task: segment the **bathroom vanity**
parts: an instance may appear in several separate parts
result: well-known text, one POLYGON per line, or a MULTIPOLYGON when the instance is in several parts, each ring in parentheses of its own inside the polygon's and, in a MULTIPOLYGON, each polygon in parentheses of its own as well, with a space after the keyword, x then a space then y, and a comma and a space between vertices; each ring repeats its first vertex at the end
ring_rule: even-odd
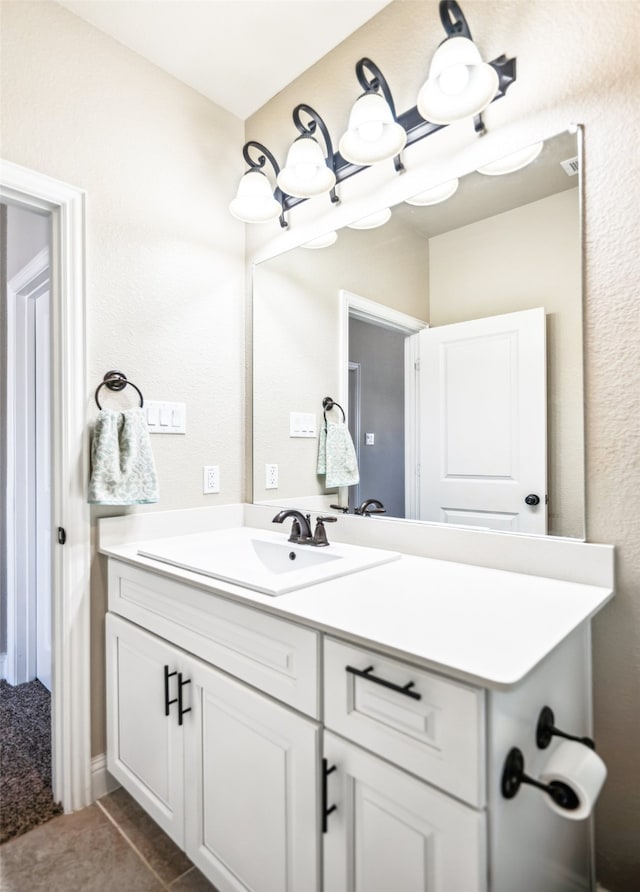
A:
MULTIPOLYGON (((398 523, 386 522, 385 535, 400 556, 377 566, 273 596, 138 555, 176 531, 176 517, 185 535, 241 523, 268 530, 270 512, 251 505, 102 520, 100 550, 109 557, 109 612, 107 616, 108 769, 222 892, 342 892, 563 892, 593 889, 590 820, 574 821, 549 809, 544 793, 527 784, 508 800, 501 789, 506 756, 514 746, 521 750, 527 775, 538 779, 558 740, 542 750, 535 741, 540 709, 550 706, 558 728, 581 736, 591 733, 589 620, 612 595, 612 548, 581 543, 531 539, 527 562, 559 562, 570 569, 558 578, 411 555, 405 531, 403 548, 398 523)), ((360 522, 360 536, 373 532, 369 522, 360 522)), ((342 534, 348 537, 357 525, 346 523, 342 534)), ((466 531, 481 546, 483 533, 466 531)), ((339 539, 340 522, 330 532, 339 539)))

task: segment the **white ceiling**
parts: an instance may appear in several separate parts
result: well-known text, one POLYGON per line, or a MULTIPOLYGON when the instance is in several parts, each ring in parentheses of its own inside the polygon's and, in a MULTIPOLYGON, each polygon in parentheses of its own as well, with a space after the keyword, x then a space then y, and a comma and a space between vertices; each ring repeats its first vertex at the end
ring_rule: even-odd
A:
POLYGON ((293 80, 388 4, 391 0, 57 0, 61 5, 244 120, 293 80))

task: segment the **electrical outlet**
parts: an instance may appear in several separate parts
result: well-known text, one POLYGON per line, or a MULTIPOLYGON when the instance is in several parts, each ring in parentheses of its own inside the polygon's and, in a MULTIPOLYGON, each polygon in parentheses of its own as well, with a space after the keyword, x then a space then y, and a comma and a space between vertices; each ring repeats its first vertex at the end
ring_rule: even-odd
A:
POLYGON ((265 489, 278 489, 278 464, 265 464, 265 489))
POLYGON ((203 493, 206 494, 220 493, 220 474, 218 465, 214 465, 212 466, 203 466, 203 493))

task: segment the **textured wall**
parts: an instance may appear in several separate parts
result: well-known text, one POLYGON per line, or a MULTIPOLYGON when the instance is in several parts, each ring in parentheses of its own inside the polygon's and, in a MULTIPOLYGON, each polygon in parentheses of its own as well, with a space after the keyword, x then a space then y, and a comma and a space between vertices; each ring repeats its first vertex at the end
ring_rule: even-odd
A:
MULTIPOLYGON (((590 541, 615 544, 617 551, 617 598, 593 621, 595 730, 598 747, 609 767, 609 777, 596 811, 597 870, 602 883, 613 892, 636 891, 640 874, 640 652, 640 392, 639 308, 640 254, 639 236, 640 176, 638 93, 640 86, 640 5, 636 3, 533 0, 506 2, 463 2, 473 36, 488 59, 503 53, 518 56, 518 80, 507 95, 485 113, 489 134, 471 145, 467 129, 458 125, 429 140, 424 152, 445 180, 461 162, 469 170, 491 156, 496 146, 508 150, 564 129, 571 120, 585 125, 585 319, 587 536, 590 541)), ((378 64, 390 83, 399 111, 411 107, 428 68, 429 55, 443 37, 436 2, 394 2, 247 121, 247 137, 263 141, 281 160, 294 133, 290 112, 298 102, 308 102, 322 114, 335 138, 341 133, 358 90, 352 67, 365 54, 378 64)), ((291 240, 313 215, 323 215, 326 202, 318 198, 292 216, 291 240)), ((252 252, 274 239, 267 226, 250 229, 247 237, 252 252)), ((343 197, 352 195, 357 187, 344 183, 343 197)), ((345 201, 333 216, 348 214, 345 201)), ((352 179, 369 183, 368 172, 352 179)))
MULTIPOLYGON (((159 477, 161 501, 149 511, 239 501, 243 495, 243 373, 244 361, 243 328, 244 247, 243 226, 230 218, 226 209, 241 169, 242 122, 54 3, 2 2, 2 20, 2 157, 87 190, 87 423, 96 415, 93 391, 108 369, 122 369, 141 389, 146 399, 184 401, 187 406, 187 435, 152 438, 159 477), (218 496, 202 496, 202 465, 219 463, 223 492, 218 496)), ((93 562, 92 597, 92 753, 104 753, 104 667, 103 628, 106 605, 104 560, 96 557, 93 562)))

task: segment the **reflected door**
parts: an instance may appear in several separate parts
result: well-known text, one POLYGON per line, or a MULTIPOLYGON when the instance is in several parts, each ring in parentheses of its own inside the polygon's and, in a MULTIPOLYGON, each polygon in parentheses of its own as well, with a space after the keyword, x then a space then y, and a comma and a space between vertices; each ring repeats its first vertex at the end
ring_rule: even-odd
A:
POLYGON ((546 380, 545 315, 543 307, 519 312, 427 329, 419 333, 420 357, 420 519, 424 520, 543 535, 547 530, 546 489, 546 380))

